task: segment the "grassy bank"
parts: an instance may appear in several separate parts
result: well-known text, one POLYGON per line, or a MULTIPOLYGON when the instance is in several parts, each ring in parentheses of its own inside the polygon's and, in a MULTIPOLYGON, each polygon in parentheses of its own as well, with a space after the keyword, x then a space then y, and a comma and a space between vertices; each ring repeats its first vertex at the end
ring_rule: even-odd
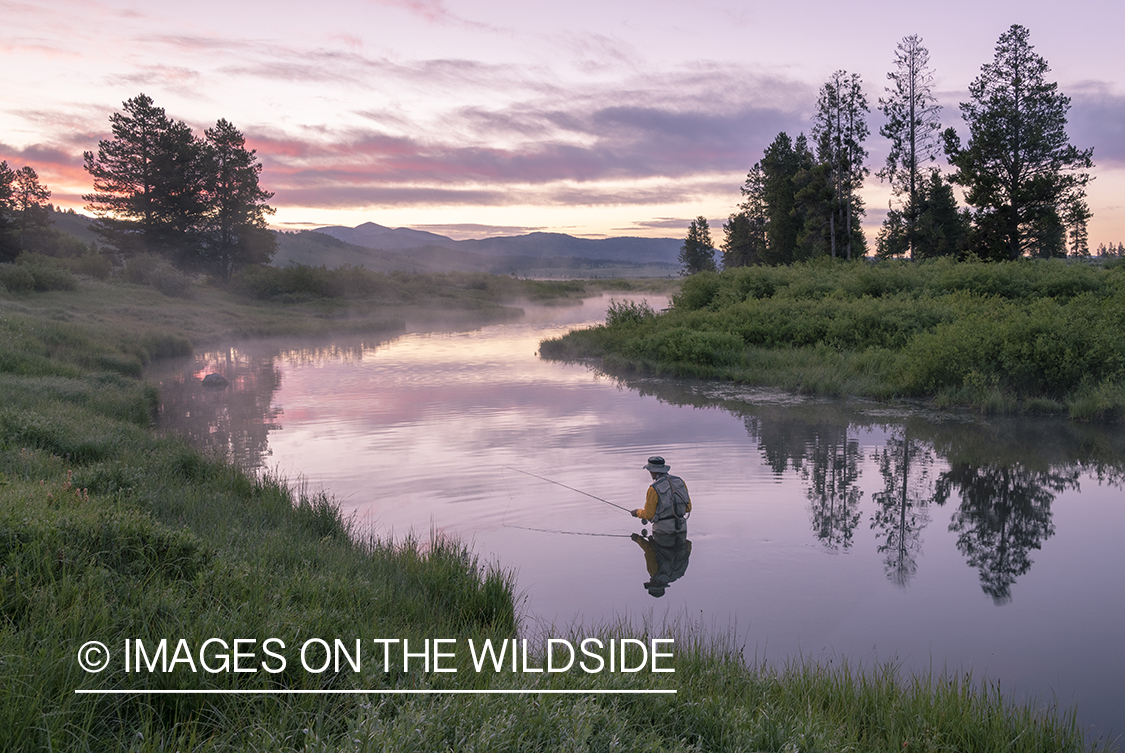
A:
MULTIPOLYGON (((209 638, 254 640, 257 668, 264 640, 279 637, 291 648, 308 639, 476 639, 518 636, 511 575, 482 563, 456 541, 377 541, 344 521, 330 499, 293 490, 277 478, 258 478, 151 431, 156 393, 138 377, 144 363, 225 334, 308 334, 334 328, 377 327, 392 310, 370 301, 344 315, 323 297, 285 302, 249 299, 214 289, 195 290, 192 298, 170 297, 149 287, 82 279, 72 290, 0 294, 0 588, 0 750, 837 750, 1080 751, 1084 743, 1072 719, 1008 702, 964 679, 899 680, 892 668, 748 667, 737 648, 684 635, 676 647, 675 674, 538 674, 474 672, 463 650, 449 663, 458 673, 425 673, 366 662, 361 671, 304 672, 292 657, 286 670, 245 673, 194 671, 183 662, 170 672, 125 672, 119 658, 103 673, 87 674, 77 664, 78 649, 92 639, 119 650, 127 639, 184 641, 195 650, 209 638), (124 690, 522 688, 677 689, 677 696, 643 696, 85 695, 75 689, 124 690)), ((643 630, 606 629, 601 634, 644 638, 643 630)))
POLYGON ((930 398, 942 406, 970 405, 987 412, 1064 412, 1077 419, 1116 420, 1125 415, 1125 266, 1100 267, 1057 260, 1000 264, 937 262, 921 263, 809 263, 780 268, 753 267, 696 275, 686 280, 669 313, 659 314, 629 306, 612 311, 607 324, 542 343, 543 355, 561 359, 601 357, 609 370, 723 379, 821 394, 930 398))

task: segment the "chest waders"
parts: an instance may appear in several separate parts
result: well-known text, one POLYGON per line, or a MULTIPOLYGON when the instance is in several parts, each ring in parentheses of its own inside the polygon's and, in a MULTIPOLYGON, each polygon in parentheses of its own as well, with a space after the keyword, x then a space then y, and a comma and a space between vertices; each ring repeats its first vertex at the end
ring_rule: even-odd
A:
POLYGON ((686 522, 689 515, 687 508, 689 497, 686 485, 680 477, 667 474, 663 474, 654 481, 651 485, 658 495, 658 500, 652 526, 654 533, 676 533, 686 531, 686 522))

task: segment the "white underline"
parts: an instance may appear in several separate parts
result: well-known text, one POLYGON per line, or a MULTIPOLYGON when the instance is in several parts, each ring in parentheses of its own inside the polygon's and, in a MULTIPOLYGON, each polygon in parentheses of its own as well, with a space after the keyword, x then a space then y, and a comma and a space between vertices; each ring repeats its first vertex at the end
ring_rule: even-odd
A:
POLYGON ((183 689, 147 690, 109 689, 105 690, 91 689, 75 689, 76 694, 129 695, 221 694, 230 695, 246 694, 251 695, 347 695, 363 694, 432 695, 441 694, 516 695, 549 694, 555 695, 576 694, 678 694, 675 689, 525 689, 343 689, 339 690, 327 689, 322 690, 312 689, 183 689))

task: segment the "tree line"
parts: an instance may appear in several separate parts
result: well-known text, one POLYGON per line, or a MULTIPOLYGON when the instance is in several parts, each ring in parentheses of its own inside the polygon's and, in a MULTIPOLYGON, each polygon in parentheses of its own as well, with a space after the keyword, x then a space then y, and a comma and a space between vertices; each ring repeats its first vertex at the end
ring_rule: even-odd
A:
MULTIPOLYGON (((1045 78, 1050 68, 1029 42, 1029 31, 1017 23, 1000 36, 992 63, 984 64, 959 109, 969 132, 964 145, 954 127, 941 128, 940 107, 933 93, 934 73, 927 50, 917 35, 905 37, 896 48, 893 71, 878 106, 886 120, 879 133, 890 142, 886 163, 875 175, 891 186, 894 197, 876 242, 876 256, 919 259, 946 256, 999 260, 1089 254, 1087 223, 1092 215, 1085 199, 1093 150, 1072 146, 1065 132, 1070 100, 1045 78), (968 208, 960 208, 952 188, 961 186, 968 208), (946 173, 935 163, 944 154, 950 167, 946 173)), ((858 190, 870 171, 865 165, 869 107, 859 75, 837 70, 820 89, 809 137, 780 132, 749 172, 741 191, 744 200, 723 226, 722 252, 724 267, 786 264, 822 256, 850 258, 867 255, 867 243, 860 225, 866 211, 858 190)), ((686 274, 716 267, 707 221, 701 217, 693 220, 680 257, 686 274)))
POLYGON ((265 217, 275 211, 266 203, 274 194, 259 187, 261 167, 254 150, 247 150, 243 134, 224 118, 199 137, 183 122, 172 119, 146 95, 141 94, 123 103, 123 110, 110 116, 113 138, 99 142, 97 152, 84 152, 84 167, 93 180, 93 192, 83 196, 96 218, 93 229, 111 249, 126 258, 142 252, 161 255, 183 270, 208 272, 226 281, 239 266, 268 262, 276 250, 276 237, 267 229, 265 217))
POLYGON ((26 248, 28 236, 50 225, 48 200, 51 194, 50 190, 40 182, 38 175, 32 167, 26 165, 18 170, 11 169, 6 161, 0 161, 0 262, 12 261, 26 248))
MULTIPOLYGON (((270 262, 276 250, 276 238, 266 225, 266 216, 275 212, 266 202, 274 195, 258 184, 262 168, 254 150, 247 150, 243 134, 224 118, 198 136, 184 122, 173 120, 145 94, 124 101, 122 111, 110 116, 113 138, 99 142, 96 152, 83 152, 84 168, 93 180, 93 193, 82 195, 95 219, 90 227, 103 241, 100 251, 122 263, 139 254, 159 255, 184 271, 210 273, 226 282, 239 267, 270 262)), ((22 252, 43 251, 51 232, 50 205, 46 203, 51 194, 30 165, 17 170, 0 161, 0 262, 13 261, 22 252)))

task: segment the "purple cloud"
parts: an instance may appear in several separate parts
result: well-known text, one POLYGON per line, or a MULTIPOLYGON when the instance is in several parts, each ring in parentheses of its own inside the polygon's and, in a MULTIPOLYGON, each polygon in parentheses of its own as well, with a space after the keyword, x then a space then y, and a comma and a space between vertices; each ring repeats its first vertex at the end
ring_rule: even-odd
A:
POLYGON ((1071 143, 1081 149, 1094 147, 1094 161, 1097 166, 1117 168, 1125 167, 1125 96, 1111 92, 1108 84, 1094 83, 1080 87, 1071 94, 1072 107, 1068 115, 1068 134, 1071 143))

